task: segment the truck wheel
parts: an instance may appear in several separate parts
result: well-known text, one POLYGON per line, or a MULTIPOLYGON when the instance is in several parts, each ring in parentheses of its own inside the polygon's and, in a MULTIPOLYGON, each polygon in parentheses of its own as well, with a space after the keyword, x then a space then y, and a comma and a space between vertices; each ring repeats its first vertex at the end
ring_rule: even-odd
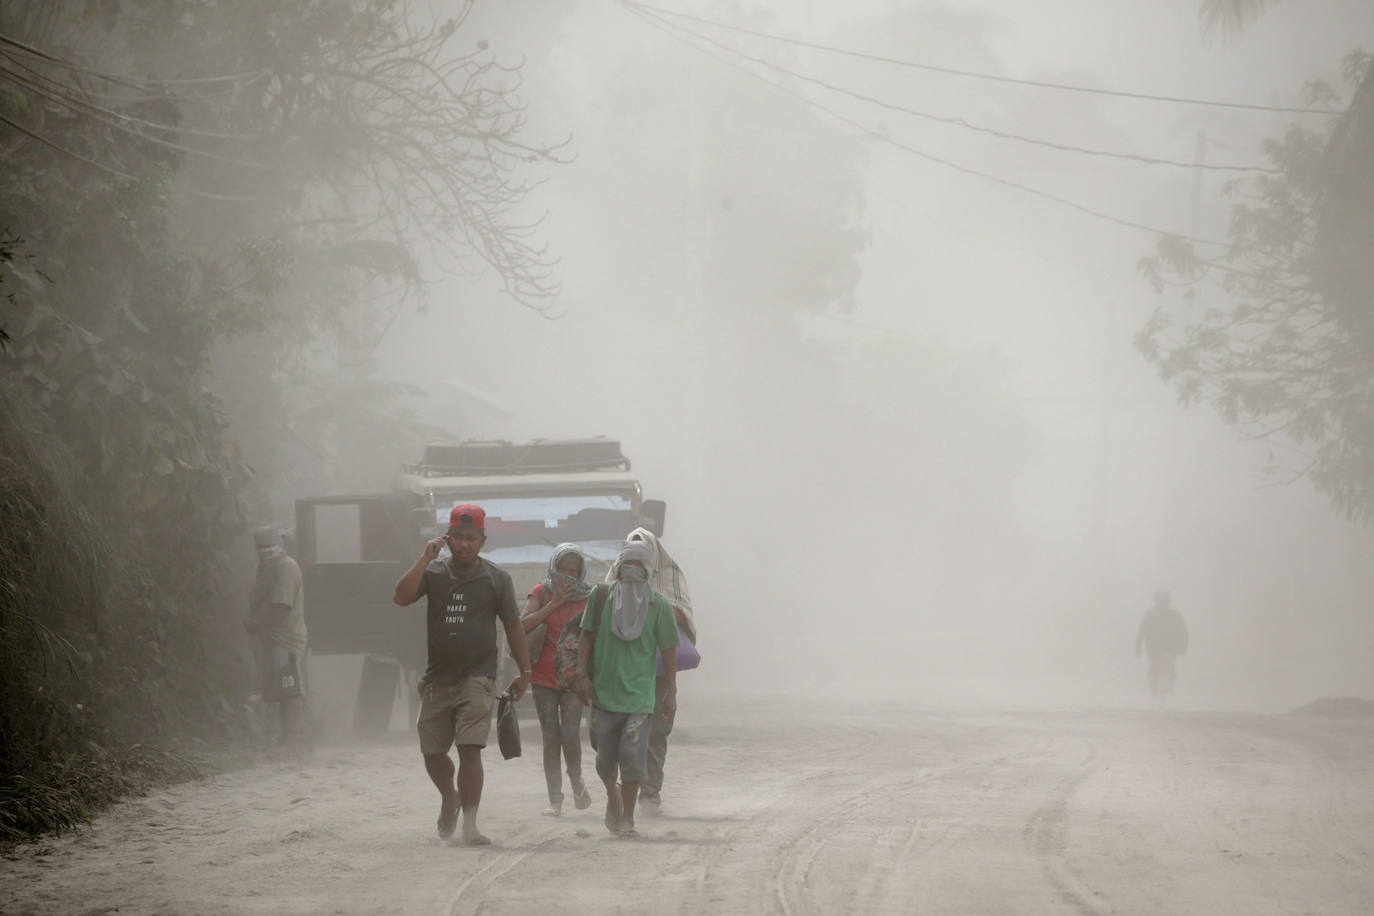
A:
POLYGON ((401 670, 398 663, 368 655, 364 660, 354 718, 354 734, 359 737, 370 738, 384 735, 388 730, 401 670))

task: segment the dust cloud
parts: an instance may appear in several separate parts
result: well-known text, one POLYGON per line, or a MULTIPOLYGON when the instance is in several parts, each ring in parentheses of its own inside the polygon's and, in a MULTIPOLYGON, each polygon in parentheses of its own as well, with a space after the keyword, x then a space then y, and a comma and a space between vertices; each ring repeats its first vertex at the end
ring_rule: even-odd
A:
MULTIPOLYGON (((529 213, 561 260, 560 314, 553 320, 511 305, 488 277, 452 279, 391 324, 375 357, 381 375, 424 388, 423 418, 458 436, 505 438, 605 435, 621 439, 649 496, 669 502, 666 542, 691 576, 705 660, 683 691, 871 696, 915 702, 1142 704, 1144 665, 1131 656, 1136 627, 1155 589, 1169 589, 1193 633, 1179 679, 1179 705, 1281 711, 1322 695, 1368 694, 1374 684, 1369 533, 1340 519, 1306 483, 1266 487, 1270 444, 1242 441, 1204 405, 1186 412, 1133 347, 1133 336, 1161 303, 1136 270, 1155 237, 923 159, 887 140, 1135 222, 1215 238, 1227 232, 1226 174, 1098 158, 1022 144, 915 118, 744 63, 607 2, 481 4, 466 28, 509 56, 520 55, 529 129, 545 140, 571 134, 568 165, 544 168, 529 213), (796 98, 798 93, 872 129, 867 134, 796 98)), ((1203 39, 1194 1, 873 3, 704 4, 703 15, 830 44, 966 70, 1159 94, 1297 104, 1305 80, 1337 81, 1339 59, 1354 46, 1374 47, 1374 11, 1362 0, 1282 4, 1235 42, 1203 39)), ((1253 161, 1288 117, 1064 92, 899 69, 696 26, 714 39, 820 81, 1011 133, 1185 161, 1253 161)))

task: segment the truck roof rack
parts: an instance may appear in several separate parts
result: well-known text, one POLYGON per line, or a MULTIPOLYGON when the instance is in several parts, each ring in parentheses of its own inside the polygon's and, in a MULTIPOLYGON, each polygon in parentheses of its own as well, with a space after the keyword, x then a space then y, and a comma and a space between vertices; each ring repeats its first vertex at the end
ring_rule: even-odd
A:
POLYGON ((540 439, 518 443, 502 440, 472 440, 456 443, 431 443, 426 446, 421 462, 407 467, 407 471, 424 476, 453 476, 574 472, 613 469, 630 470, 630 460, 623 454, 618 440, 597 437, 586 439, 540 439))

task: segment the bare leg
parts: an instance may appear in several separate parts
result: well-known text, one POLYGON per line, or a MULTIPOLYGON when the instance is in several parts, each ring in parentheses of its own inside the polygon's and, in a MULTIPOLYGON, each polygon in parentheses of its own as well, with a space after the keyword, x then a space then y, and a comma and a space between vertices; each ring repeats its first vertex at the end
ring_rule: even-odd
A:
POLYGON ((459 809, 461 805, 459 792, 455 786, 455 770, 451 758, 446 754, 424 754, 425 769, 441 795, 441 808, 438 827, 441 838, 446 838, 452 834, 459 809))
POLYGON ((484 773, 481 758, 481 747, 474 745, 462 745, 457 748, 459 760, 457 780, 458 791, 462 805, 462 840, 467 845, 490 845, 491 841, 479 832, 476 825, 476 816, 480 802, 484 779, 484 773))
POLYGON ((616 834, 620 832, 622 824, 623 799, 620 785, 613 778, 602 778, 607 792, 607 805, 604 820, 605 825, 611 833, 616 834))
POLYGON ((281 741, 282 745, 298 750, 305 749, 305 737, 303 729, 305 702, 304 697, 285 697, 280 704, 279 714, 281 725, 281 741))
POLYGON ((634 819, 634 812, 640 786, 638 782, 622 782, 621 787, 621 793, 622 811, 620 823, 620 834, 633 834, 635 830, 634 819))

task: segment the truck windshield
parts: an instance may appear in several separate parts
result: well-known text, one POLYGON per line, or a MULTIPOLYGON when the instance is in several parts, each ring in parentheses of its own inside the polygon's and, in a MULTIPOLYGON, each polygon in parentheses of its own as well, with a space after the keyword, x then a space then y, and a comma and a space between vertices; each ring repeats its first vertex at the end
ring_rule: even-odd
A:
POLYGON ((470 501, 482 507, 486 513, 487 552, 509 548, 542 546, 550 548, 561 542, 581 543, 622 540, 633 527, 633 504, 629 494, 600 494, 551 495, 442 500, 435 503, 436 527, 441 531, 446 527, 452 506, 470 501))

